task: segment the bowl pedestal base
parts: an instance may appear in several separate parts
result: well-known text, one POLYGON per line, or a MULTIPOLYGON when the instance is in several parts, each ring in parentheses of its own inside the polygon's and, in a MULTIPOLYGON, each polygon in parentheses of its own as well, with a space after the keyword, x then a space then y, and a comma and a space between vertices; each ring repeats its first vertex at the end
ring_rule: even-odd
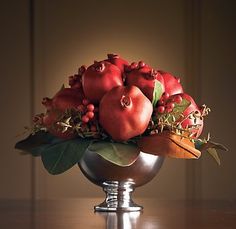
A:
POLYGON ((134 183, 130 181, 124 181, 120 182, 116 181, 107 181, 102 183, 103 189, 106 194, 106 197, 104 201, 100 204, 94 207, 94 210, 98 212, 110 212, 125 211, 129 212, 136 211, 140 211, 144 208, 134 203, 131 197, 131 195, 134 190, 134 183))

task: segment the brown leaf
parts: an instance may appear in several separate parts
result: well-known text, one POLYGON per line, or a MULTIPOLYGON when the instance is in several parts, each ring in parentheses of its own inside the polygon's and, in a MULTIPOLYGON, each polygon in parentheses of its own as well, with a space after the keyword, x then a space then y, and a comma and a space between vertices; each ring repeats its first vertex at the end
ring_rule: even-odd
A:
POLYGON ((191 142, 188 138, 184 138, 176 134, 172 133, 168 131, 164 131, 164 132, 144 137, 141 138, 137 143, 141 151, 152 154, 156 155, 165 156, 176 158, 193 159, 197 159, 201 156, 201 152, 194 147, 194 143, 191 142))

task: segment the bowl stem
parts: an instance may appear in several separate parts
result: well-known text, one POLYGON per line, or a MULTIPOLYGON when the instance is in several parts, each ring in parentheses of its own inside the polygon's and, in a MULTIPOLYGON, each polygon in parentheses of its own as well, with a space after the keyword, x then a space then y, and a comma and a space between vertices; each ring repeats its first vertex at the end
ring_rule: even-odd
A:
POLYGON ((124 181, 120 182, 116 181, 107 181, 102 183, 103 189, 106 194, 106 198, 105 198, 104 202, 94 207, 94 210, 97 211, 115 212, 118 211, 130 211, 128 212, 135 211, 140 211, 144 208, 134 203, 131 197, 131 195, 134 190, 134 183, 130 181, 124 181))

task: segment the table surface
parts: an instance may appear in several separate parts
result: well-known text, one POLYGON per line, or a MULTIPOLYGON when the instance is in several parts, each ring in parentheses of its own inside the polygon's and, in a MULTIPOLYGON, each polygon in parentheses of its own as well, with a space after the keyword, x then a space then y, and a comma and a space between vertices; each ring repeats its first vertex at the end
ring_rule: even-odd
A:
POLYGON ((124 213, 98 213, 93 211, 93 206, 101 202, 103 199, 82 198, 84 199, 50 200, 39 200, 34 202, 22 200, 0 200, 0 229, 10 229, 14 228, 21 229, 70 229, 87 229, 91 228, 124 229, 138 228, 142 229, 189 228, 213 228, 215 229, 236 228, 236 201, 184 201, 145 199, 134 199, 145 208, 142 212, 124 213))

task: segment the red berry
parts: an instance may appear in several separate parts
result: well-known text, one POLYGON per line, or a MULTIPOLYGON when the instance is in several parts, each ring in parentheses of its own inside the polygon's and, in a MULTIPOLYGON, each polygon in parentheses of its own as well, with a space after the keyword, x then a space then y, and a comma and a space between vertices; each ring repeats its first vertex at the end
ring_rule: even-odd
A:
POLYGON ((158 113, 164 113, 165 109, 165 107, 163 106, 159 106, 157 109, 158 113))
POLYGON ((173 109, 169 108, 166 108, 166 112, 169 113, 171 113, 173 109))
POLYGON ((144 67, 146 65, 143 61, 139 61, 138 65, 139 65, 140 68, 144 67))
POLYGON ((177 102, 175 103, 180 104, 182 101, 182 96, 181 95, 177 95, 175 96, 174 97, 174 102, 177 102))
POLYGON ((87 110, 90 111, 94 111, 94 105, 92 104, 88 104, 87 106, 87 110))
POLYGON ((158 101, 158 104, 162 106, 163 104, 164 106, 164 102, 162 98, 158 101))
POLYGON ((90 119, 92 119, 94 116, 94 112, 90 111, 86 113, 86 116, 90 119))
POLYGON ((172 111, 173 109, 175 106, 176 105, 172 102, 170 102, 167 104, 167 108, 171 109, 172 111))
POLYGON ((135 69, 138 68, 138 63, 134 62, 132 63, 131 63, 130 67, 131 69, 135 69))
POLYGON ((82 122, 86 123, 89 122, 89 117, 86 116, 88 115, 86 115, 82 116, 82 120, 81 118, 82 122))
POLYGON ((167 100, 169 97, 170 96, 168 92, 167 94, 166 91, 162 96, 164 100, 167 100))
POLYGON ((85 99, 84 98, 82 102, 85 106, 89 104, 89 100, 85 99))

